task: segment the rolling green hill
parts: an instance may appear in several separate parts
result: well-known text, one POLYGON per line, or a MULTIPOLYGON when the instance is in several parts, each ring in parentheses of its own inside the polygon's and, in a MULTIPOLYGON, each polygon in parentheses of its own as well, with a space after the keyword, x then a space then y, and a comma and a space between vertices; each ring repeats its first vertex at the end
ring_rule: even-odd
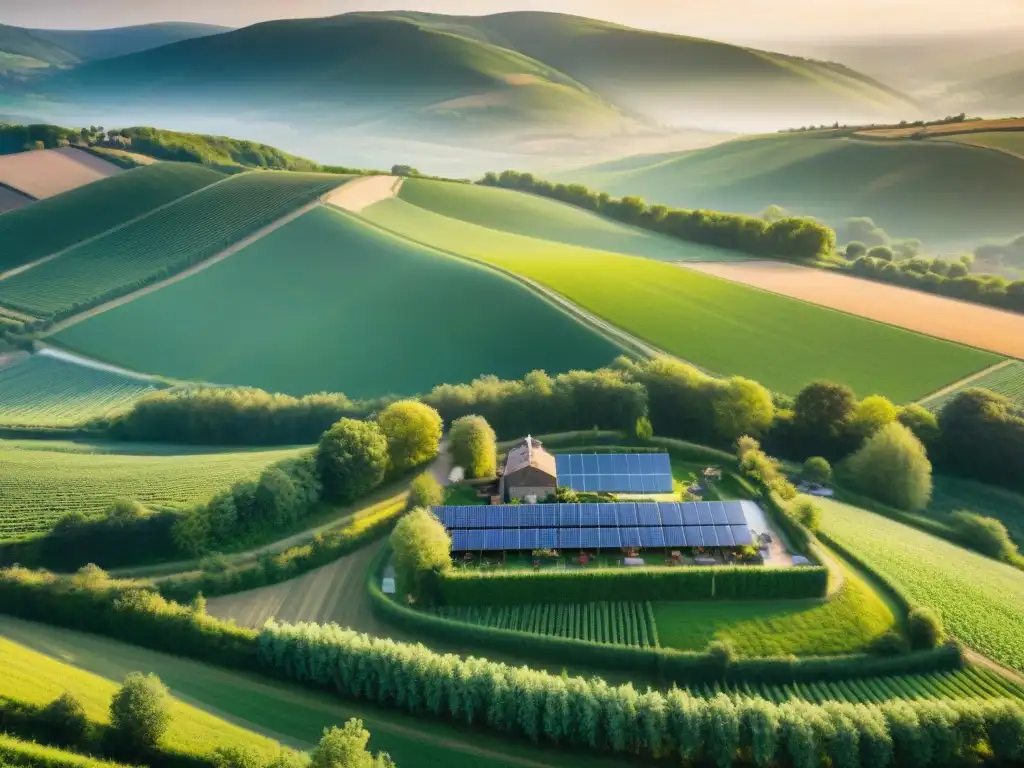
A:
POLYGON ((1024 199, 1024 161, 1010 155, 947 141, 863 140, 829 130, 803 133, 766 135, 735 140, 711 148, 652 158, 646 165, 641 158, 561 174, 560 181, 574 180, 616 195, 639 195, 653 202, 682 207, 702 207, 753 213, 775 203, 797 212, 820 217, 836 225, 850 216, 870 216, 893 236, 919 237, 931 245, 948 242, 973 246, 987 237, 1010 237, 1024 229, 1018 200, 1024 199))
POLYGON ((255 386, 296 395, 338 390, 355 397, 418 393, 444 382, 465 382, 487 372, 511 379, 538 367, 553 373, 604 366, 619 353, 618 348, 509 278, 387 234, 345 213, 322 207, 310 212, 206 270, 65 329, 54 338, 57 343, 117 364, 176 377, 255 386))
POLYGON ((228 31, 227 27, 196 23, 166 22, 107 29, 85 30, 62 30, 32 29, 24 30, 35 38, 58 47, 81 61, 110 58, 158 47, 183 40, 213 35, 228 31))
POLYGON ((25 57, 51 65, 60 65, 74 63, 77 59, 73 54, 63 49, 59 45, 36 36, 29 30, 18 27, 0 24, 0 52, 25 57))

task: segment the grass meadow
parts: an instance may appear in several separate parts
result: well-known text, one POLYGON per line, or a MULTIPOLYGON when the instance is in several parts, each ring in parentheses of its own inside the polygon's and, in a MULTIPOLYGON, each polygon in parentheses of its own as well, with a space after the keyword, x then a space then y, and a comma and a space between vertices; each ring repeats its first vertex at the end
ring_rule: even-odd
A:
POLYGON ((238 481, 257 476, 266 466, 301 452, 299 448, 268 450, 224 450, 166 445, 16 440, 0 440, 0 538, 18 537, 47 531, 64 515, 72 511, 88 514, 101 512, 118 499, 134 499, 149 507, 177 507, 205 501, 238 481))
POLYGON ((609 363, 620 352, 616 346, 509 277, 388 234, 348 214, 324 207, 310 212, 206 270, 65 329, 53 340, 81 353, 133 369, 175 377, 257 387, 296 395, 339 390, 353 397, 419 393, 443 382, 461 383, 486 373, 513 378, 540 367, 553 374, 577 368, 592 369, 609 363))
POLYGON ((572 246, 506 233, 445 217, 401 200, 386 200, 363 212, 370 220, 411 239, 498 266, 547 286, 585 309, 665 351, 718 374, 749 376, 776 391, 793 394, 812 380, 823 378, 849 383, 861 396, 878 393, 900 403, 912 401, 997 362, 995 355, 750 288, 657 261, 572 246))
POLYGON ((824 511, 822 530, 916 603, 932 607, 941 613, 947 631, 971 648, 1018 672, 1024 671, 1024 573, 1010 566, 972 552, 900 523, 856 507, 825 499, 819 499, 824 511))

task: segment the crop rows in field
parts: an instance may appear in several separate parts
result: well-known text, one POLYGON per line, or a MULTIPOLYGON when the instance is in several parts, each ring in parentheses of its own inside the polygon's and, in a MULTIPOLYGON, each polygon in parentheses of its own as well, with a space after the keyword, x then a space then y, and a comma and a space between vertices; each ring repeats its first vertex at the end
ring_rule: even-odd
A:
POLYGON ((779 685, 772 684, 708 685, 690 688, 691 693, 709 698, 721 693, 739 696, 764 698, 777 703, 794 700, 801 700, 817 704, 833 701, 856 703, 878 703, 890 700, 922 700, 926 699, 965 700, 989 700, 1003 698, 1024 699, 1024 689, 993 672, 979 667, 969 666, 959 670, 926 674, 779 685))
POLYGON ((1010 566, 972 552, 908 526, 852 506, 822 499, 824 533, 851 552, 915 603, 931 607, 940 612, 947 631, 969 647, 1012 669, 1024 672, 1024 573, 1010 566))
POLYGON ((11 426, 64 426, 81 424, 90 420, 109 416, 126 409, 142 397, 156 390, 158 386, 142 380, 69 362, 44 354, 35 354, 15 364, 0 368, 0 424, 11 426))
POLYGON ((447 618, 492 628, 601 643, 643 647, 659 647, 658 636, 651 602, 623 602, 619 601, 578 604, 550 604, 478 607, 474 606, 446 607, 433 609, 434 614, 447 618))
POLYGON ((297 454, 300 449, 217 452, 178 447, 20 440, 0 440, 0 539, 48 531, 61 517, 71 512, 93 514, 103 511, 118 499, 134 499, 149 507, 177 507, 205 501, 236 482, 255 476, 269 464, 297 454))
POLYGON ((1015 403, 1019 408, 1024 408, 1024 362, 1012 361, 987 374, 971 381, 964 386, 949 391, 936 398, 922 401, 923 406, 934 412, 938 412, 961 391, 966 388, 984 388, 1005 396, 1015 403))
POLYGON ((186 164, 164 163, 155 166, 137 169, 75 189, 4 215, 0 222, 0 272, 28 263, 70 247, 83 240, 100 234, 181 197, 224 178, 223 174, 205 167, 186 164))
POLYGON ((57 258, 0 282, 0 303, 37 315, 66 314, 123 294, 158 279, 172 275, 206 259, 347 180, 339 175, 274 172, 250 172, 226 179, 98 239, 70 250, 57 258))

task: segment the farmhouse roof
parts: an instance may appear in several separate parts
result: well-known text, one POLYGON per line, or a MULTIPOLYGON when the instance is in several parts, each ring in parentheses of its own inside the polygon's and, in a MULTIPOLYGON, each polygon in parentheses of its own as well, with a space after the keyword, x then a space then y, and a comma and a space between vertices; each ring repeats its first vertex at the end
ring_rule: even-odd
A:
POLYGON ((504 475, 508 475, 528 467, 534 467, 553 477, 557 476, 555 457, 544 450, 540 442, 528 435, 523 441, 509 450, 506 460, 504 475))

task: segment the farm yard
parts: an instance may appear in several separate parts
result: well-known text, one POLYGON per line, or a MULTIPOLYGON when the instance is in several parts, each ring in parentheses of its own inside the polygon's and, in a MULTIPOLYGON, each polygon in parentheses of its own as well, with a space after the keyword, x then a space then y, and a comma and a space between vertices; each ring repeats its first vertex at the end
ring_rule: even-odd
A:
POLYGON ((150 167, 136 169, 39 202, 0 217, 0 241, 5 245, 0 254, 0 273, 56 253, 132 220, 181 197, 224 178, 222 173, 200 166, 172 163, 163 163, 150 167), (53 221, 60 221, 60 226, 52 226, 53 221))
POLYGON ((47 531, 63 516, 70 512, 79 512, 87 515, 101 512, 118 499, 133 499, 149 507, 179 507, 205 501, 238 481, 257 476, 266 466, 302 452, 299 448, 271 450, 221 450, 162 445, 54 441, 0 440, 0 538, 15 538, 47 531))
POLYGON ((609 363, 620 352, 616 346, 516 282, 487 269, 396 237, 348 214, 324 207, 311 211, 209 269, 60 331, 52 340, 78 352, 133 369, 181 378, 251 386, 297 395, 339 390, 354 398, 423 392, 440 383, 468 381, 485 372, 511 379, 539 367, 553 374, 576 368, 591 369, 609 363), (293 341, 324 333, 316 344, 297 344, 293 341), (423 317, 414 322, 398 306, 423 317), (515 317, 515 331, 507 328, 515 317))
POLYGON ((45 199, 121 173, 123 169, 83 150, 66 147, 56 149, 27 152, 11 155, 0 156, 0 185, 5 185, 36 199, 45 199))
POLYGON ((822 378, 845 382, 862 394, 880 393, 899 403, 910 402, 999 361, 995 355, 747 287, 670 264, 518 236, 447 218, 399 199, 382 201, 362 213, 371 221, 414 240, 496 266, 546 286, 603 319, 673 355, 721 375, 746 375, 777 391, 792 394, 812 380, 822 378))
POLYGON ((0 365, 0 426, 63 426, 76 425, 121 412, 145 395, 155 391, 163 385, 93 367, 76 364, 45 353, 23 356, 8 365, 0 365))
POLYGON ((818 502, 824 507, 822 531, 915 601, 932 606, 941 612, 945 626, 954 636, 971 648, 1012 669, 1024 672, 1024 574, 1010 566, 972 552, 881 516, 849 505, 823 499, 818 502))
MULTIPOLYGON (((282 172, 253 172, 233 176, 93 241, 67 251, 56 258, 0 282, 0 303, 23 311, 45 315, 65 313, 115 297, 154 280, 171 276, 212 256, 265 225, 316 199, 319 195, 345 182, 348 177, 325 174, 294 174, 282 172)), ((164 168, 164 163, 141 170, 164 168)))
POLYGON ((921 401, 921 405, 934 412, 938 412, 961 391, 966 388, 983 388, 997 393, 1006 397, 1019 408, 1024 408, 1024 363, 1014 360, 993 369, 984 375, 967 381, 965 385, 942 391, 940 395, 926 397, 921 401))

